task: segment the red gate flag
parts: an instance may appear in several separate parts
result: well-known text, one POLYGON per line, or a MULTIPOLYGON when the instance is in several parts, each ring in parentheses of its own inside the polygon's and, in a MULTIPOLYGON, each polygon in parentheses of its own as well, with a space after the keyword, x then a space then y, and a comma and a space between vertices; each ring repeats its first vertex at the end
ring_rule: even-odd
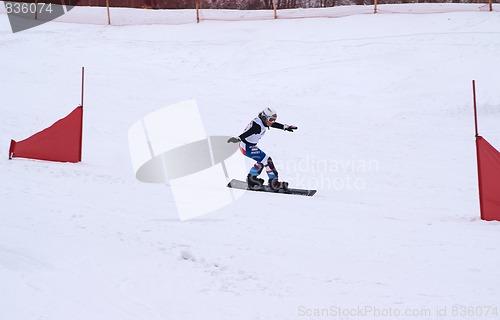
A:
POLYGON ((83 115, 83 106, 78 106, 66 117, 59 120, 49 127, 39 132, 24 140, 18 142, 11 140, 9 155, 9 159, 17 157, 51 161, 68 162, 81 162, 83 115))
POLYGON ((478 167, 479 187, 481 220, 500 220, 500 152, 498 151, 481 136, 476 136, 476 144, 478 167))

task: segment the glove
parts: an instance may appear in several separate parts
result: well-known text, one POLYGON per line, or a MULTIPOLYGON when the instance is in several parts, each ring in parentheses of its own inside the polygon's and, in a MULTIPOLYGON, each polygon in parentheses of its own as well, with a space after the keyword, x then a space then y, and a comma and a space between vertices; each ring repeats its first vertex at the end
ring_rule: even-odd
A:
POLYGON ((293 132, 293 130, 299 129, 298 128, 297 126, 284 124, 283 127, 284 130, 288 131, 293 132))
POLYGON ((230 137, 232 138, 228 139, 227 143, 239 143, 241 140, 239 138, 235 137, 230 137))

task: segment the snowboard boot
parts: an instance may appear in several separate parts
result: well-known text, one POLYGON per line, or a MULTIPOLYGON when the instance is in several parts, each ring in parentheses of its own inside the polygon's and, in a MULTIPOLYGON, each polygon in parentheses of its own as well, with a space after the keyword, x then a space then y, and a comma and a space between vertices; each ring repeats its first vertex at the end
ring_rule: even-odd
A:
POLYGON ((280 190, 285 190, 285 192, 288 188, 288 182, 282 182, 278 181, 278 178, 272 178, 274 179, 269 179, 268 184, 269 188, 274 191, 277 192, 280 190))
POLYGON ((248 173, 247 178, 248 189, 257 190, 261 189, 263 188, 264 180, 260 178, 257 177, 259 176, 252 176, 250 173, 249 175, 248 173))

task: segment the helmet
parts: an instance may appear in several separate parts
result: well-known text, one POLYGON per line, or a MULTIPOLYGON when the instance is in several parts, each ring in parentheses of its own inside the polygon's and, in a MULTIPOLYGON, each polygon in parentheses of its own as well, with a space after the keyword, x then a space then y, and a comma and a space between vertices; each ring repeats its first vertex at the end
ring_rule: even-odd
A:
POLYGON ((269 107, 267 107, 263 109, 259 115, 261 118, 269 121, 271 119, 277 120, 277 114, 275 110, 269 107))

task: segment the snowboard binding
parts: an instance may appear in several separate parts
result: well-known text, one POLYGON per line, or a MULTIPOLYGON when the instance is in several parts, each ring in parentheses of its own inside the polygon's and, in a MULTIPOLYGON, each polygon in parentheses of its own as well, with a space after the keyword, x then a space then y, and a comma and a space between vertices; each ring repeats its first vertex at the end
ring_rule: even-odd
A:
POLYGON ((272 178, 274 179, 269 179, 268 184, 269 188, 273 191, 278 192, 281 190, 287 191, 288 189, 288 182, 282 182, 278 181, 278 178, 272 178))
POLYGON ((264 187, 264 180, 255 176, 251 176, 253 175, 249 174, 248 173, 247 178, 248 189, 253 190, 262 190, 264 187))

